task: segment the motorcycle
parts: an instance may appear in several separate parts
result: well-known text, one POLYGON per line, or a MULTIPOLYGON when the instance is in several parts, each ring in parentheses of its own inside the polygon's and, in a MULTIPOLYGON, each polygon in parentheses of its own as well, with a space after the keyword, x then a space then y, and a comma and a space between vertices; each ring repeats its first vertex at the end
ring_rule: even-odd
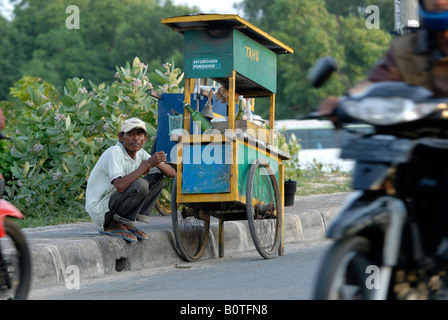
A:
MULTIPOLYGON (((436 99, 429 90, 399 82, 380 82, 370 86, 362 92, 342 97, 335 111, 342 127, 349 123, 361 123, 371 125, 373 132, 350 139, 342 146, 340 158, 354 160, 352 187, 354 191, 348 196, 339 212, 327 230, 327 237, 335 240, 324 257, 317 276, 314 299, 369 299, 447 299, 448 293, 448 99, 436 99)), ((318 62, 310 73, 310 79, 317 88, 335 71, 334 59, 318 62)))
MULTIPOLYGON (((8 218, 24 218, 23 214, 13 205, 4 199, 0 199, 0 299, 5 300, 13 299, 16 300, 23 300, 27 298, 31 284, 31 257, 27 243, 25 238, 19 227, 8 218)), ((0 198, 3 194, 5 187, 5 180, 0 173, 0 198)), ((0 132, 0 139, 7 139, 4 135, 0 132)))

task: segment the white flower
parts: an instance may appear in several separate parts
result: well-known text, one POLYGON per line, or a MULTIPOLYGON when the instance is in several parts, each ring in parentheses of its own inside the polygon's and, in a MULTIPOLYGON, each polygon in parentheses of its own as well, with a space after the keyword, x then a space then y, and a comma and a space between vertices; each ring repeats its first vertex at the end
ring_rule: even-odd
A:
POLYGON ((33 151, 37 153, 38 153, 43 150, 43 146, 41 144, 37 144, 33 146, 33 151))
POLYGON ((53 107, 51 103, 49 102, 45 104, 47 105, 46 106, 45 111, 48 111, 52 109, 53 107))
POLYGON ((66 119, 66 115, 64 114, 60 114, 59 111, 56 111, 54 119, 58 121, 62 121, 66 119))
POLYGON ((59 179, 62 174, 63 173, 58 170, 56 173, 53 173, 52 178, 52 179, 56 181, 59 180, 59 179))
POLYGON ((79 144, 78 143, 78 141, 76 141, 72 136, 70 139, 70 142, 74 144, 75 145, 79 144))
POLYGON ((132 82, 130 83, 134 86, 137 87, 141 87, 142 83, 143 82, 139 79, 134 78, 132 82))

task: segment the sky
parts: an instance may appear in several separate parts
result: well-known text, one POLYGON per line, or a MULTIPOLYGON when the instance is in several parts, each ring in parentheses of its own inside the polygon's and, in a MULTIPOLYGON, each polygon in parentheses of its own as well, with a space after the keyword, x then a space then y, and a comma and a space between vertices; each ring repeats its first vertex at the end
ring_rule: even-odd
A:
MULTIPOLYGON (((231 14, 238 14, 238 11, 232 8, 234 3, 239 3, 243 0, 171 0, 176 5, 186 5, 190 7, 196 6, 200 8, 202 13, 208 13, 231 14)), ((0 0, 0 9, 4 15, 9 15, 11 11, 12 7, 10 5, 8 0, 0 0)))
POLYGON ((8 0, 0 0, 0 13, 5 16, 10 16, 12 12, 12 6, 9 2, 8 0))
POLYGON ((171 0, 176 5, 186 5, 190 7, 196 6, 200 8, 202 13, 217 13, 221 14, 238 13, 233 7, 232 9, 233 3, 240 3, 242 0, 171 0))

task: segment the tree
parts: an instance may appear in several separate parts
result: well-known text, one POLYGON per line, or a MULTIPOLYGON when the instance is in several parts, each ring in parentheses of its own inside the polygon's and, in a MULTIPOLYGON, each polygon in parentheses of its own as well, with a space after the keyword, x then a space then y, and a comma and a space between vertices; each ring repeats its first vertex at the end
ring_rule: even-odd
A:
POLYGON ((149 67, 155 67, 173 59, 176 65, 183 65, 183 36, 176 32, 172 32, 171 30, 161 23, 161 18, 179 15, 183 15, 187 12, 191 13, 183 7, 179 7, 173 6, 171 2, 167 1, 163 7, 157 6, 145 6, 137 2, 131 3, 126 7, 122 13, 122 18, 116 29, 113 40, 113 46, 110 53, 111 60, 123 63, 135 56, 139 56, 142 59, 150 63, 149 67))
POLYGON ((0 16, 0 83, 0 100, 7 98, 9 90, 8 88, 15 79, 14 75, 18 73, 20 61, 20 55, 16 57, 16 52, 14 42, 14 34, 10 23, 4 18, 0 16))
MULTIPOLYGON (((367 70, 383 53, 390 39, 389 35, 384 31, 366 29, 364 19, 356 16, 338 17, 328 12, 325 0, 272 0, 243 0, 242 6, 247 16, 255 20, 254 24, 281 41, 290 46, 295 50, 293 55, 278 57, 278 81, 276 103, 277 118, 292 118, 308 112, 324 98, 329 95, 340 95, 347 88, 353 85, 362 78, 367 70), (330 80, 323 88, 318 90, 310 88, 306 78, 307 72, 317 59, 323 56, 332 56, 338 61, 341 71, 330 80)), ((266 114, 260 113, 266 118, 266 114)))
POLYGON ((194 9, 184 6, 174 6, 171 0, 162 1, 156 0, 117 0, 103 1, 91 0, 75 1, 80 13, 80 29, 66 29, 66 20, 69 16, 65 9, 74 2, 70 0, 17 0, 14 11, 15 17, 10 23, 0 16, 0 62, 0 100, 7 98, 8 89, 17 80, 26 75, 40 77, 62 90, 65 79, 71 77, 88 78, 95 82, 112 81, 116 63, 122 65, 137 55, 149 63, 149 68, 153 69, 174 58, 176 65, 183 65, 182 36, 161 24, 161 18, 192 13, 194 9))
POLYGON ((48 82, 56 84, 58 89, 62 91, 62 85, 66 78, 73 77, 88 78, 95 82, 104 80, 104 76, 108 70, 108 66, 105 60, 99 51, 90 48, 85 43, 80 32, 72 31, 64 27, 48 31, 37 36, 35 40, 35 44, 31 59, 22 65, 22 74, 33 76, 42 77, 48 82))

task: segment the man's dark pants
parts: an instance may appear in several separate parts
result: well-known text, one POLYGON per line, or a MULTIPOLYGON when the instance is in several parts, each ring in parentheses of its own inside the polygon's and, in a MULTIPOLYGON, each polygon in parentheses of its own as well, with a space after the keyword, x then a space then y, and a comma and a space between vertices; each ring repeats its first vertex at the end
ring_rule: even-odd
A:
POLYGON ((106 213, 104 226, 106 227, 112 219, 125 225, 135 227, 135 221, 138 216, 140 221, 149 221, 149 216, 156 204, 164 185, 163 174, 159 173, 149 174, 142 178, 140 178, 131 184, 124 192, 120 193, 117 191, 112 195, 109 201, 109 212, 106 213))

